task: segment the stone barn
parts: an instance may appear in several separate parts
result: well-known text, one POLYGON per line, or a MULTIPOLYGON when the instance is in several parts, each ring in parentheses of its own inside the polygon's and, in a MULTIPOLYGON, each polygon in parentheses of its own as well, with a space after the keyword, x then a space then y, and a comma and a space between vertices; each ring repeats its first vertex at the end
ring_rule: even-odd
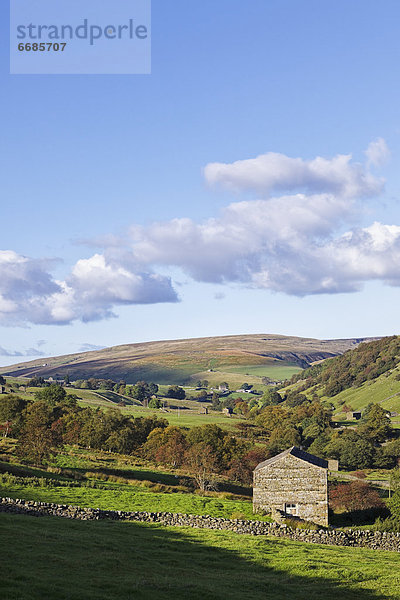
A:
POLYGON ((324 526, 328 526, 328 462, 294 446, 280 454, 261 463, 254 469, 253 504, 253 511, 262 510, 281 513, 294 516, 324 526))

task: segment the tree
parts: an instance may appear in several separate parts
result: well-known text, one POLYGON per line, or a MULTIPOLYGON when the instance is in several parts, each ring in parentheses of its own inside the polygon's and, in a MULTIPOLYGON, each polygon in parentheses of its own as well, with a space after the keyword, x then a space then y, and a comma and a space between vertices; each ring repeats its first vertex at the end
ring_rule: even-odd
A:
POLYGON ((6 380, 1 374, 0 377, 0 385, 6 385, 6 380))
POLYGON ((240 458, 236 458, 232 460, 227 474, 228 477, 234 480, 247 485, 251 485, 253 481, 253 472, 256 466, 271 455, 266 447, 262 448, 258 447, 248 451, 240 458))
POLYGON ((255 419, 256 424, 262 427, 269 433, 270 433, 277 427, 282 425, 284 421, 289 421, 289 414, 283 407, 279 406, 268 406, 262 410, 262 411, 255 419))
POLYGON ((7 426, 4 431, 4 437, 7 437, 11 430, 17 436, 22 424, 22 415, 27 406, 27 402, 18 396, 9 394, 2 397, 0 404, 0 423, 7 423, 7 426))
POLYGON ((66 392, 64 388, 57 384, 52 384, 40 391, 35 392, 35 399, 47 402, 50 406, 54 406, 58 403, 63 401, 66 397, 66 392))
POLYGON ((293 446, 298 446, 301 441, 301 437, 299 431, 292 425, 288 424, 284 424, 275 428, 274 428, 270 436, 268 443, 268 447, 272 454, 276 454, 293 446))
POLYGON ((162 407, 162 402, 160 399, 156 398, 151 398, 149 402, 148 407, 152 409, 158 409, 162 407))
POLYGON ((221 472, 228 467, 233 458, 239 458, 248 448, 248 444, 237 439, 226 431, 214 424, 208 424, 191 428, 187 435, 187 440, 190 445, 196 445, 201 444, 210 448, 215 460, 214 464, 214 468, 221 472))
POLYGON ((130 454, 133 450, 135 446, 134 433, 132 429, 129 425, 129 423, 126 424, 128 425, 120 427, 118 430, 114 430, 110 435, 105 442, 105 447, 110 450, 122 454, 130 454))
POLYGON ((267 406, 274 406, 280 404, 283 400, 283 399, 279 393, 272 389, 268 389, 270 390, 265 391, 258 403, 260 408, 263 408, 267 406))
POLYGON ((220 411, 222 410, 222 406, 219 395, 214 391, 212 395, 212 406, 213 410, 220 411))
POLYGON ((152 382, 148 384, 148 388, 150 396, 151 395, 155 395, 158 393, 159 387, 156 383, 155 383, 152 382))
POLYGON ((47 385, 43 377, 39 377, 35 376, 27 382, 27 387, 43 387, 47 385))
POLYGON ((391 425, 390 419, 387 415, 387 411, 377 404, 373 404, 368 407, 369 409, 366 416, 364 413, 364 424, 359 427, 358 430, 361 435, 371 441, 381 443, 391 436, 393 432, 391 425))
POLYGON ((216 459, 210 446, 202 442, 191 445, 185 454, 185 463, 189 468, 198 487, 202 491, 213 488, 215 484, 214 484, 212 475, 216 468, 216 459))
POLYGON ((186 395, 185 390, 181 387, 180 387, 176 385, 169 387, 167 393, 167 397, 177 399, 184 399, 186 395))
POLYGON ((185 434, 181 428, 174 426, 169 426, 163 429, 159 428, 155 429, 150 433, 146 442, 143 447, 145 455, 154 460, 163 464, 172 466, 174 468, 181 465, 183 462, 185 453, 188 449, 188 445, 185 434))
POLYGON ((346 468, 354 470, 372 467, 376 451, 373 445, 367 440, 362 438, 356 431, 346 430, 341 434, 334 436, 325 448, 326 455, 339 460, 340 465, 346 468))
POLYGON ((37 464, 41 464, 53 454, 62 443, 57 424, 52 418, 52 411, 50 407, 46 402, 38 401, 29 406, 26 413, 26 417, 17 448, 17 453, 21 456, 29 459, 37 464))
MULTIPOLYGON (((149 399, 155 393, 150 390, 150 386, 144 381, 138 381, 131 389, 130 395, 137 400, 142 403, 149 399)), ((158 392, 158 386, 156 386, 157 390, 158 392)), ((150 384, 153 386, 156 384, 150 384)), ((154 390, 154 387, 151 388, 154 390)))

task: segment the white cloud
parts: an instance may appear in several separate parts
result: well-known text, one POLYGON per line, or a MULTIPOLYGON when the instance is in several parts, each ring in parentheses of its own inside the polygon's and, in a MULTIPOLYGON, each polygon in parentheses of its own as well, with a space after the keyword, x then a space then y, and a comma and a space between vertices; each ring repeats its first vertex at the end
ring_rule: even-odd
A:
POLYGON ((293 268, 308 247, 331 235, 337 226, 352 217, 353 204, 329 194, 308 196, 298 194, 267 200, 245 201, 231 204, 222 213, 220 218, 209 219, 199 225, 189 219, 178 219, 144 228, 137 227, 132 230, 133 248, 133 258, 137 263, 176 266, 180 267, 189 275, 197 281, 220 283, 228 281, 265 287, 265 265, 268 264, 268 272, 277 265, 293 262, 293 268))
POLYGON ((352 155, 338 155, 331 159, 319 157, 307 161, 300 158, 292 158, 282 154, 270 152, 252 159, 240 160, 230 164, 220 163, 209 163, 204 170, 205 178, 210 185, 220 184, 225 187, 237 191, 252 191, 262 195, 268 195, 273 192, 284 192, 301 191, 312 194, 319 193, 330 193, 349 198, 363 197, 376 195, 382 191, 383 181, 371 175, 361 164, 352 162, 352 155))
MULTIPOLYGON (((177 295, 170 278, 157 272, 176 268, 198 282, 227 283, 303 296, 313 294, 359 291, 365 281, 379 280, 391 285, 400 285, 400 227, 377 222, 368 227, 355 227, 357 214, 362 210, 362 200, 382 190, 383 182, 370 174, 362 165, 352 162, 350 156, 339 155, 332 159, 316 158, 312 160, 293 159, 280 154, 269 153, 260 157, 227 165, 216 163, 207 166, 205 172, 207 180, 240 190, 258 190, 264 195, 264 199, 248 200, 231 203, 217 216, 198 222, 188 218, 178 218, 144 227, 135 225, 123 236, 106 236, 102 238, 103 252, 77 261, 64 281, 55 281, 50 273, 53 262, 26 258, 11 251, 0 252, 0 323, 11 325, 28 323, 53 324, 68 324, 75 320, 92 321, 113 317, 115 306, 178 301, 177 295), (292 192, 270 197, 271 190, 292 192)), ((385 153, 386 145, 377 139, 366 151, 368 160, 376 164, 385 153)))
POLYGON ((390 151, 384 139, 382 138, 378 138, 370 143, 367 148, 365 152, 367 159, 367 166, 380 166, 386 162, 390 156, 390 151))
POLYGON ((169 278, 146 271, 135 272, 113 261, 108 262, 103 255, 95 255, 88 259, 78 260, 66 281, 55 281, 47 270, 50 265, 47 261, 39 261, 27 258, 11 251, 2 251, 0 255, 0 324, 5 325, 20 325, 25 323, 48 324, 67 324, 74 320, 91 321, 114 316, 112 307, 124 304, 143 304, 161 302, 176 302, 177 296, 169 278))

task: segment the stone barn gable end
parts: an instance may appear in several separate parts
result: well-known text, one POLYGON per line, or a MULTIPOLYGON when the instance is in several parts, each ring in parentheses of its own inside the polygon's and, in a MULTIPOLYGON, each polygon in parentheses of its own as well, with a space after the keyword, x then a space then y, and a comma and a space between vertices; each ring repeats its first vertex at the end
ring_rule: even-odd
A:
POLYGON ((315 456, 294 446, 287 450, 259 464, 254 470, 253 511, 263 510, 270 512, 284 513, 290 515, 325 526, 328 526, 328 461, 315 456))

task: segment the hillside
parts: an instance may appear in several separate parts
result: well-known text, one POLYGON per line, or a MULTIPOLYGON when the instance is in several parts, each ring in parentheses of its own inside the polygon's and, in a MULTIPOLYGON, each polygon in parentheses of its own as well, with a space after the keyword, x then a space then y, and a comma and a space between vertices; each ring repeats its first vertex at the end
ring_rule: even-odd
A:
POLYGON ((400 413, 400 336, 392 336, 361 344, 356 348, 348 351, 342 355, 331 359, 300 372, 292 377, 291 384, 285 390, 296 390, 309 397, 316 394, 323 400, 331 402, 338 413, 350 410, 363 410, 370 402, 379 403, 383 408, 400 413))
POLYGON ((168 384, 173 383, 183 384, 197 378, 220 381, 227 376, 236 374, 236 378, 242 379, 248 374, 255 381, 261 381, 262 376, 281 381, 299 370, 324 359, 339 355, 356 346, 367 338, 357 339, 324 340, 265 334, 256 334, 161 341, 121 345, 100 350, 54 357, 42 358, 6 367, 0 368, 2 375, 31 377, 35 375, 46 377, 62 378, 68 374, 72 380, 91 377, 119 379, 124 379, 130 384, 142 379, 168 384))

